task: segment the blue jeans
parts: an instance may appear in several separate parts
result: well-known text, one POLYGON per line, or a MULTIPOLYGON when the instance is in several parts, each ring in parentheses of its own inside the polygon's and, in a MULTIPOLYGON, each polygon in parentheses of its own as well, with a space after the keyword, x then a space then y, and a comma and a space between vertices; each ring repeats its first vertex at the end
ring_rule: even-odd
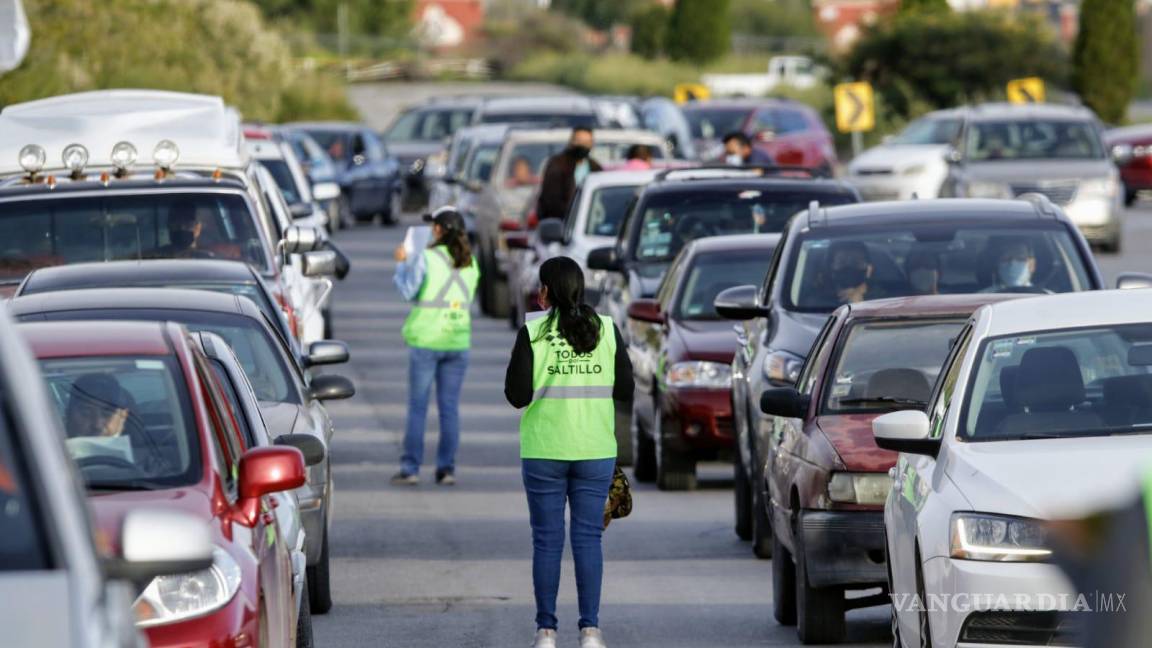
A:
POLYGON ((533 539, 533 581, 537 611, 536 620, 538 629, 557 629, 556 602, 560 579, 565 530, 565 502, 571 509, 571 538, 580 616, 579 628, 597 627, 603 570, 601 539, 603 528, 603 515, 615 465, 615 457, 601 460, 567 461, 536 459, 522 459, 522 472, 529 508, 533 539))
POLYGON ((436 386, 437 404, 439 414, 440 434, 437 455, 437 469, 443 471, 454 471, 460 433, 459 414, 459 400, 469 357, 469 351, 437 351, 420 348, 410 348, 408 413, 401 466, 402 471, 408 474, 418 474, 424 451, 424 437, 429 397, 434 381, 436 386))

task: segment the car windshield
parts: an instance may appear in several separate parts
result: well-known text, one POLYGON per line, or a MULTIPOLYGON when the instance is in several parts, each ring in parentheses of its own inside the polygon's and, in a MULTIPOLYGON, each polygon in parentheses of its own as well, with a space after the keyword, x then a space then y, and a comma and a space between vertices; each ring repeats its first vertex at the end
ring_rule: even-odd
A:
POLYGON ((780 232, 788 220, 815 200, 824 205, 835 205, 853 202, 853 196, 849 193, 822 191, 774 191, 734 186, 730 189, 701 191, 692 189, 689 182, 682 190, 657 192, 645 199, 637 212, 640 216, 636 258, 641 261, 669 261, 691 240, 719 235, 780 232))
POLYGON ((962 124, 959 119, 926 117, 913 121, 901 132, 891 140, 891 144, 904 145, 942 145, 955 143, 962 124))
POLYGON ((346 132, 338 130, 307 130, 307 132, 313 139, 325 152, 333 161, 348 162, 351 158, 351 153, 349 147, 350 134, 346 132))
POLYGON ((127 195, 76 196, 65 194, 44 198, 5 201, 0 212, 0 281, 16 282, 33 269, 84 262, 162 258, 212 258, 245 261, 263 272, 270 272, 271 263, 247 202, 239 195, 224 193, 175 193, 146 192, 127 195))
MULTIPOLYGON (((38 518, 35 493, 29 486, 29 476, 24 473, 25 468, 31 464, 20 449, 19 440, 9 426, 11 420, 0 411, 0 528, 4 529, 0 536, 0 572, 41 570, 49 567, 48 539, 43 537, 43 530, 38 518)), ((29 430, 34 434, 43 430, 29 430)))
POLYGON ((283 160, 261 160, 261 164, 268 170, 273 177, 285 200, 290 205, 294 205, 302 202, 301 192, 287 162, 283 160))
POLYGON ((185 486, 196 483, 200 476, 200 444, 187 388, 180 365, 173 356, 100 356, 92 357, 43 359, 41 365, 50 395, 65 426, 66 445, 89 489, 147 490, 185 486))
POLYGON ((730 133, 742 131, 744 124, 752 110, 748 108, 695 108, 684 111, 693 137, 697 139, 719 139, 730 133))
POLYGON ((960 436, 974 441, 1152 433, 1152 324, 1131 325, 1043 331, 988 339, 982 343, 970 388, 960 436))
POLYGON ((606 186, 595 190, 589 199, 589 203, 585 233, 590 236, 616 237, 623 221, 630 201, 634 198, 640 185, 629 185, 625 186, 606 186))
POLYGON ((813 231, 803 235, 791 257, 784 286, 785 309, 828 314, 841 304, 880 298, 930 294, 959 294, 989 292, 1034 293, 1038 294, 1092 290, 1087 265, 1066 228, 1059 223, 1024 225, 932 223, 923 221, 882 227, 835 228, 835 234, 813 231))
POLYGON ((521 142, 513 145, 507 153, 508 162, 504 171, 504 176, 501 180, 504 188, 513 189, 524 187, 534 187, 540 183, 544 167, 549 158, 565 148, 566 142, 521 142))
POLYGON ((598 126, 596 115, 592 113, 566 114, 560 114, 544 111, 546 112, 509 112, 483 113, 481 117, 481 123, 527 123, 552 128, 573 128, 578 127, 593 128, 598 126))
POLYGON ((430 109, 412 110, 401 115, 391 127, 384 134, 385 140, 389 142, 430 141, 439 142, 452 135, 457 129, 470 123, 474 112, 474 108, 430 109))
POLYGON ((1102 159, 1104 154, 1098 131, 1091 122, 1083 120, 1021 120, 1017 121, 982 121, 972 123, 967 131, 965 157, 970 161, 1028 160, 1039 159, 1102 159))
POLYGON ((720 291, 740 285, 757 285, 763 282, 772 254, 772 249, 757 250, 731 250, 697 255, 685 279, 675 313, 676 317, 683 320, 718 320, 723 318, 715 311, 714 302, 720 291))
POLYGON ((964 324, 962 319, 945 320, 903 319, 894 321, 866 320, 853 324, 842 338, 825 391, 823 413, 865 413, 925 407, 932 387, 953 340, 964 324))
POLYGON ((629 150, 634 146, 645 146, 653 160, 663 160, 664 152, 662 147, 649 141, 640 142, 634 141, 612 142, 596 141, 591 156, 599 162, 605 164, 615 164, 625 161, 629 150))
POLYGON ((475 149, 467 163, 465 179, 485 182, 489 180, 492 174, 493 168, 500 149, 500 145, 493 145, 489 144, 480 146, 475 149))

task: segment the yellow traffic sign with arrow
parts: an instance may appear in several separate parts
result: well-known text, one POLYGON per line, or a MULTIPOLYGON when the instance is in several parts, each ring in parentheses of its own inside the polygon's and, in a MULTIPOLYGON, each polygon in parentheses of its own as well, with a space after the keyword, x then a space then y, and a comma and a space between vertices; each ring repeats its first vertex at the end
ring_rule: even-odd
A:
POLYGON ((1007 97, 1010 102, 1016 104, 1044 103, 1045 99, 1045 84, 1042 78, 1034 77, 1028 77, 1012 80, 1007 83, 1007 97))
POLYGON ((864 132, 873 130, 875 126, 875 111, 873 91, 872 86, 867 82, 838 83, 834 89, 834 98, 837 129, 842 132, 864 132))
POLYGON ((696 83, 682 83, 675 86, 673 95, 674 101, 678 104, 683 104, 690 101, 705 100, 710 98, 711 92, 707 86, 696 83))

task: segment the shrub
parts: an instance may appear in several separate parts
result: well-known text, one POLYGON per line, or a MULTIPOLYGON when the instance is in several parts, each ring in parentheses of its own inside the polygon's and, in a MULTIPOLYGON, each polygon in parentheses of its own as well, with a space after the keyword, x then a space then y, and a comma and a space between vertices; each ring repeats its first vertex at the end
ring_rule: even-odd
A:
POLYGON ((667 52, 675 60, 681 60, 702 64, 717 60, 730 51, 729 0, 676 0, 670 21, 667 43, 667 52))
POLYGON ((632 15, 631 26, 632 31, 631 42, 631 51, 645 58, 652 59, 662 55, 665 50, 670 18, 670 13, 663 5, 653 4, 637 11, 632 15))
POLYGON ((1139 44, 1137 39, 1135 7, 1133 0, 1084 0, 1081 7, 1079 32, 1074 46, 1072 84, 1083 100, 1106 122, 1118 123, 1124 120, 1136 87, 1139 61, 1139 44))

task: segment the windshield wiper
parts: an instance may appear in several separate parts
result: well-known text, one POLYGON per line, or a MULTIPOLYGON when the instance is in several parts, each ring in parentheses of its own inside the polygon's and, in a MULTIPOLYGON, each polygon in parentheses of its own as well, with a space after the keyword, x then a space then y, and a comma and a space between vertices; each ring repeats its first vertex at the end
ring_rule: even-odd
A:
POLYGON ((839 405, 845 405, 871 403, 878 403, 888 405, 894 405, 923 408, 928 404, 924 401, 902 398, 879 396, 881 397, 862 397, 843 399, 837 401, 839 405))
POLYGON ((85 483, 88 490, 110 491, 141 491, 156 490, 167 487, 166 486, 142 480, 130 481, 115 482, 109 481, 93 482, 85 483))

